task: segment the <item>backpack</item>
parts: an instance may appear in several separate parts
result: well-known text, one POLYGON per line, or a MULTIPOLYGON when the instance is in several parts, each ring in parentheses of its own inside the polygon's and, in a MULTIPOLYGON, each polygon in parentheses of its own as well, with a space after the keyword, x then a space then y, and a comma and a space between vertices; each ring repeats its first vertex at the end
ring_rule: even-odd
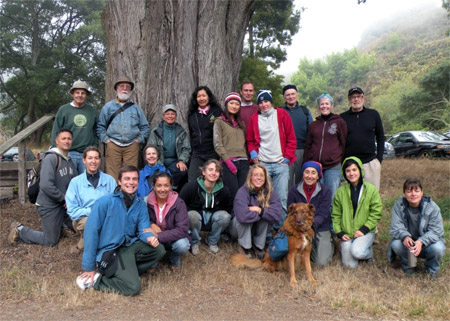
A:
MULTIPOLYGON (((35 204, 39 193, 40 172, 41 168, 42 160, 39 160, 39 161, 38 165, 28 172, 27 177, 27 186, 28 188, 27 193, 30 203, 35 204)), ((57 164, 56 168, 57 170, 60 165, 60 158, 57 154, 53 154, 57 157, 57 164)), ((45 158, 47 155, 43 157, 45 158)))
POLYGON ((282 259, 289 251, 288 239, 288 235, 286 235, 284 231, 279 232, 270 243, 268 248, 269 250, 269 255, 272 260, 277 261, 282 259))

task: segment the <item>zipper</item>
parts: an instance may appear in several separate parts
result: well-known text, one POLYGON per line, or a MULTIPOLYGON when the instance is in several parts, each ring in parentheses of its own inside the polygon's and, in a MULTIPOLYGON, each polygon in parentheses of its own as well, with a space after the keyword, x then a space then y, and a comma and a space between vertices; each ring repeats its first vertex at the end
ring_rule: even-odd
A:
POLYGON ((322 133, 321 145, 319 153, 319 162, 321 162, 321 156, 323 148, 324 138, 324 133, 326 125, 326 121, 325 121, 323 126, 322 133))

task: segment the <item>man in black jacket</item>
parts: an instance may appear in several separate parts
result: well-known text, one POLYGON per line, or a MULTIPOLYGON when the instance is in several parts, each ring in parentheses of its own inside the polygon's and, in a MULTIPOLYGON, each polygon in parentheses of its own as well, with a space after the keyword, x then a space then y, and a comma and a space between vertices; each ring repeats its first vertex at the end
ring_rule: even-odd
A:
POLYGON ((348 98, 351 108, 340 115, 346 122, 348 131, 344 158, 351 156, 357 156, 363 163, 363 167, 365 174, 365 180, 374 185, 379 191, 380 182, 381 163, 383 159, 384 145, 385 139, 382 121, 380 115, 376 110, 367 108, 363 105, 365 101, 363 89, 357 87, 349 89, 348 98), (377 144, 375 147, 375 140, 377 144))

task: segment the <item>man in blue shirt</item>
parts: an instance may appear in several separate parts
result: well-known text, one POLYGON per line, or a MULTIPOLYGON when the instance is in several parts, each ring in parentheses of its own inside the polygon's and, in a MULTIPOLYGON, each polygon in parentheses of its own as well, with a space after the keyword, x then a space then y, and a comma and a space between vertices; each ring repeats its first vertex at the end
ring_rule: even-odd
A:
POLYGON ((156 266, 158 262, 165 254, 164 246, 160 245, 157 238, 151 233, 143 230, 150 227, 150 223, 146 205, 142 199, 136 197, 139 177, 139 170, 133 166, 125 166, 120 169, 118 175, 118 184, 121 188, 114 193, 103 196, 96 201, 87 220, 84 233, 84 249, 82 263, 82 268, 86 271, 79 276, 76 283, 82 290, 92 286, 97 290, 116 292, 128 296, 137 295, 140 291, 140 275, 144 273, 149 269, 156 266))
POLYGON ((296 86, 290 84, 283 87, 283 96, 285 100, 285 106, 283 107, 289 114, 292 120, 297 141, 297 146, 295 155, 297 159, 294 163, 290 165, 289 172, 289 181, 288 185, 290 189, 293 185, 297 185, 302 179, 301 170, 308 127, 313 121, 310 111, 304 106, 300 106, 297 101, 298 97, 298 91, 296 86))
POLYGON ((139 144, 145 144, 150 132, 150 127, 144 113, 141 108, 130 100, 134 88, 134 84, 128 77, 119 77, 114 86, 114 90, 118 93, 116 99, 112 100, 105 104, 100 113, 97 128, 97 134, 100 139, 106 146, 106 172, 117 180, 117 172, 123 166, 129 165, 138 166, 139 148, 139 144))

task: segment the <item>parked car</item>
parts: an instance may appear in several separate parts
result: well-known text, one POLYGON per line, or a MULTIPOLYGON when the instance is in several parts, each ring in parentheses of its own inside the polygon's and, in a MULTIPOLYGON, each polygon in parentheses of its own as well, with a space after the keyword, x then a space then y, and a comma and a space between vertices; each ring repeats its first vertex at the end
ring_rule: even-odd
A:
MULTIPOLYGON (((395 156, 395 152, 394 148, 389 142, 385 141, 384 145, 383 160, 389 159, 393 159, 395 156)), ((375 142, 375 150, 377 147, 377 142, 375 142)))
POLYGON ((447 131, 442 134, 444 135, 449 138, 450 138, 450 130, 447 131))
POLYGON ((406 131, 395 134, 388 140, 394 147, 396 156, 421 156, 428 157, 432 156, 439 157, 450 157, 450 138, 438 133, 429 131, 406 131))
MULTIPOLYGON (((12 147, 2 155, 0 155, 0 161, 4 162, 5 161, 18 161, 19 159, 18 151, 18 147, 12 147)), ((36 158, 32 151, 28 149, 26 149, 25 156, 25 160, 30 161, 36 160, 36 158)))

